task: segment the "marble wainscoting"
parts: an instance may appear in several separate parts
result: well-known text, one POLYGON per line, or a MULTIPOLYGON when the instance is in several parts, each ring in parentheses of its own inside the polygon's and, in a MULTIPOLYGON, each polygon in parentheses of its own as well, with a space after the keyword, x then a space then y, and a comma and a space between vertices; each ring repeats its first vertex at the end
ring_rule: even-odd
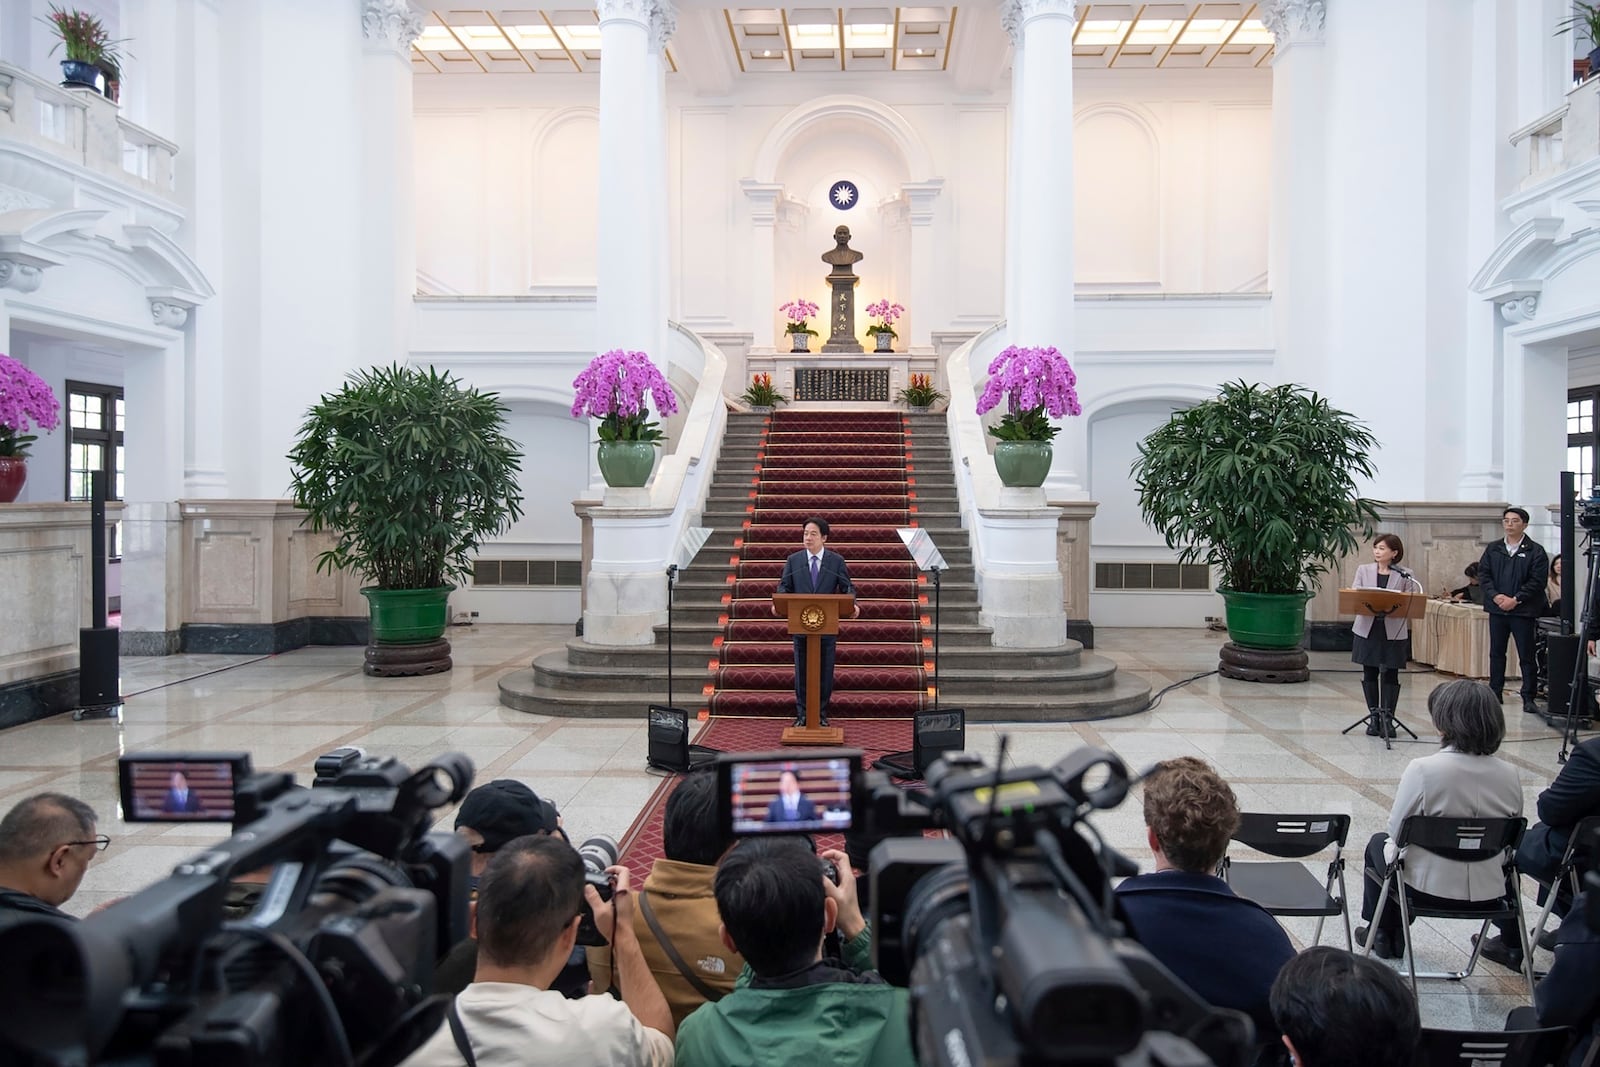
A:
MULTIPOLYGON (((78 700, 79 629, 92 624, 90 504, 86 503, 0 504, 0 727, 30 721, 74 706, 78 700)), ((121 516, 120 504, 107 507, 108 522, 121 516)))
POLYGON ((187 653, 273 654, 308 645, 366 644, 368 611, 356 577, 317 570, 317 557, 333 545, 332 534, 311 532, 301 526, 303 514, 286 500, 180 500, 182 608, 178 637, 180 650, 187 653))

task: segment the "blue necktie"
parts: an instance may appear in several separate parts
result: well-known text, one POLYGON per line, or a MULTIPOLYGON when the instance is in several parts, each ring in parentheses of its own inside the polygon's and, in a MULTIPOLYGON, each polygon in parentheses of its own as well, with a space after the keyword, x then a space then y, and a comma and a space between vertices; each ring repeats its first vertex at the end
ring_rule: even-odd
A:
POLYGON ((818 557, 812 555, 811 560, 811 580, 814 592, 818 586, 819 573, 819 566, 818 557))

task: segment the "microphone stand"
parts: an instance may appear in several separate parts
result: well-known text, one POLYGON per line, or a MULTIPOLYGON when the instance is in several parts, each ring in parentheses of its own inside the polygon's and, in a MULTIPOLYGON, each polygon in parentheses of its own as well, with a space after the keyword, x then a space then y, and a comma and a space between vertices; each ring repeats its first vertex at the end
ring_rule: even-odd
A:
POLYGON ((1587 642, 1595 622, 1594 612, 1597 589, 1600 585, 1600 549, 1593 532, 1590 532, 1585 555, 1588 569, 1588 578, 1580 621, 1572 675, 1568 692, 1568 706, 1563 729, 1563 743, 1557 758, 1559 765, 1568 762, 1569 750, 1578 743, 1578 721, 1589 716, 1579 714, 1580 705, 1587 696, 1587 667, 1588 663, 1587 642))
POLYGON ((674 678, 673 649, 674 590, 678 569, 676 563, 669 565, 666 571, 667 587, 667 655, 668 659, 667 674, 667 706, 673 707, 673 682, 674 678))

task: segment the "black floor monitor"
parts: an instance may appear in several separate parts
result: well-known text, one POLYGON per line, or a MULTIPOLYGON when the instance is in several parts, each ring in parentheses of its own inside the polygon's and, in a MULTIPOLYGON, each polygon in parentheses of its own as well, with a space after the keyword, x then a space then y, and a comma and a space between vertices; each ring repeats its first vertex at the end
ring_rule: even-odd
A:
POLYGON ((965 714, 962 708, 940 708, 915 712, 913 724, 913 764, 918 777, 925 776, 928 766, 948 752, 959 752, 965 750, 965 714))
POLYGON ((676 773, 683 773, 711 763, 717 755, 717 750, 689 743, 689 715, 684 709, 652 704, 648 708, 647 747, 647 764, 651 767, 676 773))

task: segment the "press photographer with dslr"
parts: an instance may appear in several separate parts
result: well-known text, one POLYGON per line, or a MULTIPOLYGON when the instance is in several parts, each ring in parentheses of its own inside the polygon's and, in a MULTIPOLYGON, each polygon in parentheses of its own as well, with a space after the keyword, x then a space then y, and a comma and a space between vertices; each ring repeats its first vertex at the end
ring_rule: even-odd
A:
POLYGON ((832 850, 821 854, 837 868, 837 885, 821 872, 817 856, 796 837, 778 836, 745 838, 720 860, 714 885, 724 945, 744 956, 747 966, 732 993, 695 1011, 682 1023, 677 1042, 678 1063, 691 1067, 759 1064, 763 1067, 871 1065, 875 1067, 912 1067, 916 1064, 909 1024, 909 993, 870 971, 871 935, 856 898, 854 877, 846 854, 832 850), (844 940, 844 961, 823 958, 823 937, 836 926, 844 940))
POLYGON ((405 1062, 405 1067, 491 1067, 546 1064, 573 1067, 672 1066, 672 1017, 633 932, 633 904, 626 867, 609 869, 616 882, 609 904, 585 880, 584 862, 566 841, 558 837, 533 835, 515 839, 497 851, 481 878, 471 924, 479 947, 476 980, 454 1000, 447 1022, 405 1062), (576 942, 583 901, 587 900, 599 930, 610 938, 618 969, 622 1001, 603 995, 570 999, 549 987, 564 968, 576 942))

